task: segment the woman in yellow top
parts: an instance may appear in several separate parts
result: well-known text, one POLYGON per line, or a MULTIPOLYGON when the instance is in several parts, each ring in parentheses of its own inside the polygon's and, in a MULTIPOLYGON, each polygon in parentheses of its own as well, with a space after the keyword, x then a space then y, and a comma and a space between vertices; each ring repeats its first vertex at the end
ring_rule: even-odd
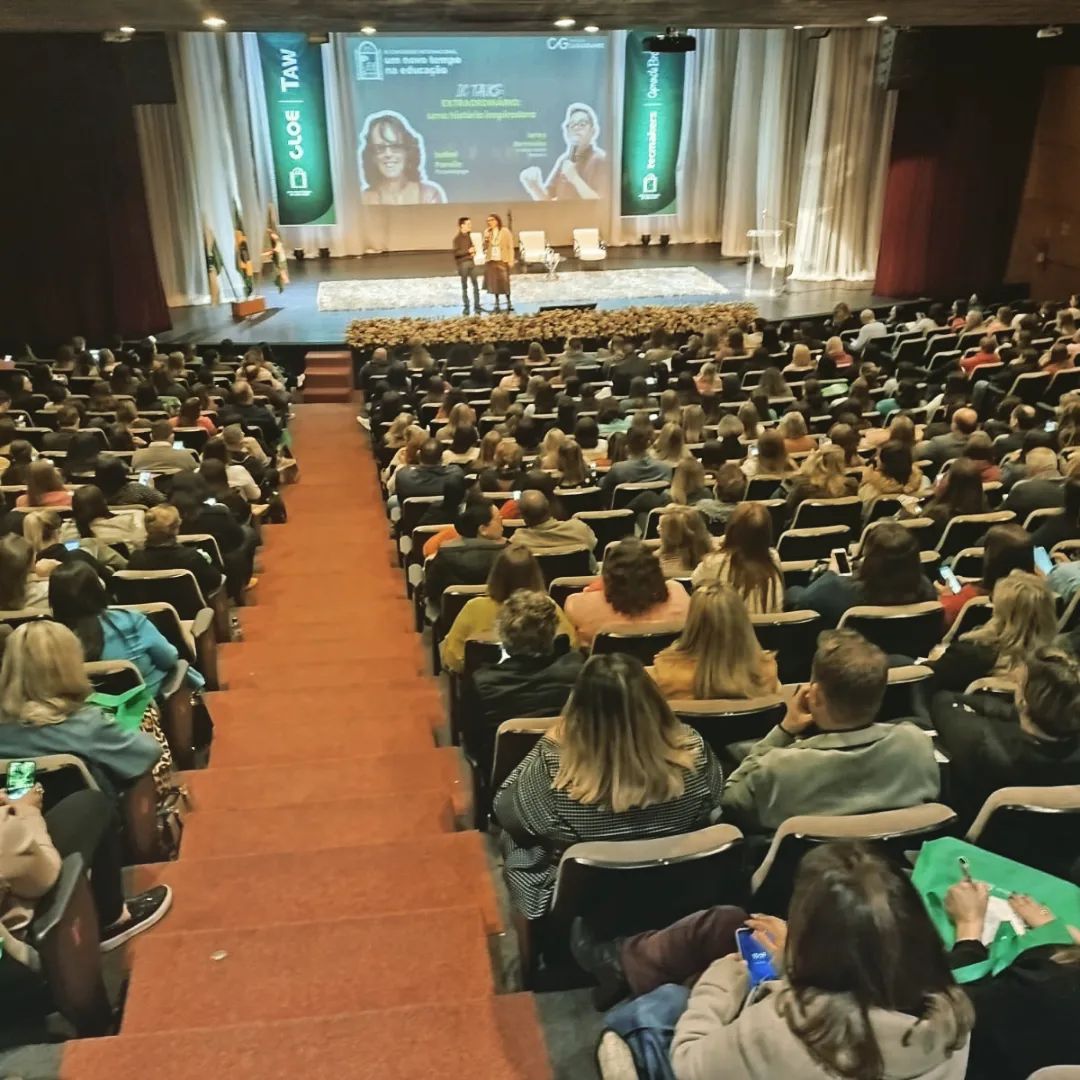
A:
MULTIPOLYGON (((470 639, 494 637, 497 618, 503 603, 514 592, 520 589, 546 594, 546 588, 538 562, 529 550, 519 545, 509 545, 495 560, 487 580, 487 595, 475 597, 465 604, 441 644, 440 653, 443 666, 450 671, 459 672, 463 670, 466 642, 470 639)), ((578 634, 561 608, 557 608, 557 635, 566 635, 569 639, 571 647, 578 647, 578 634)))
POLYGON ((696 590, 692 595, 685 627, 678 641, 659 653, 648 671, 665 697, 672 699, 698 699, 751 698, 777 692, 780 688, 774 655, 760 647, 744 602, 735 590, 723 584, 715 583, 696 590))

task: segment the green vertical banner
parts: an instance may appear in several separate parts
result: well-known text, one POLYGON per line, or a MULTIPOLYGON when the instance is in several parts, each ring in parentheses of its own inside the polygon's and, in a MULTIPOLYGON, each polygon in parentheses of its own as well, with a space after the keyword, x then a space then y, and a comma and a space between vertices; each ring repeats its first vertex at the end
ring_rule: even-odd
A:
POLYGON ((281 226, 336 224, 327 127, 321 46, 308 44, 306 33, 257 33, 266 100, 280 221, 281 226))
POLYGON ((679 53, 654 53, 643 50, 644 39, 655 31, 636 30, 626 32, 621 180, 621 216, 673 215, 677 212, 678 188, 677 168, 682 128, 686 55, 679 53))

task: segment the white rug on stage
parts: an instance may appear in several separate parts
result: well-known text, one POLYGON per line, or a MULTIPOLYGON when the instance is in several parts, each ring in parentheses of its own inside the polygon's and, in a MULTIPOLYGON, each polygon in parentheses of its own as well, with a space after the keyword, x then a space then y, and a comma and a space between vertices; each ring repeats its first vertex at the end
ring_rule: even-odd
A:
MULTIPOLYGON (((549 279, 544 271, 514 274, 512 279, 513 301, 525 303, 577 302, 598 300, 701 296, 718 297, 728 295, 729 289, 695 267, 668 266, 637 269, 576 271, 563 271, 549 279)), ((454 309, 462 307, 460 279, 454 275, 444 277, 325 281, 319 284, 317 302, 319 311, 379 310, 442 307, 454 309)))

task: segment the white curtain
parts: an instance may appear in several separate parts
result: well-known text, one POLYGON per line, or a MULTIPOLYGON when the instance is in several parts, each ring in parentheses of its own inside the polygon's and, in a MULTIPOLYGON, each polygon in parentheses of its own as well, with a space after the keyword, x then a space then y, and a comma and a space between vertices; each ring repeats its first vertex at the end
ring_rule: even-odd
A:
POLYGON ((814 89, 808 138, 799 196, 792 278, 814 281, 857 281, 873 279, 877 261, 886 176, 895 110, 895 94, 878 88, 875 72, 878 33, 871 30, 835 31, 822 43, 814 89))
MULTIPOLYGON (((665 217, 620 217, 617 168, 611 198, 577 212, 591 211, 610 245, 635 244, 642 233, 669 234, 675 243, 720 242, 725 255, 745 255, 747 230, 762 227, 783 230, 782 243, 764 246, 764 265, 793 266, 793 277, 811 280, 862 280, 874 277, 895 101, 874 82, 877 30, 834 31, 821 42, 789 30, 697 30, 698 50, 687 57, 683 138, 680 149, 678 214, 665 217)), ((170 42, 179 104, 135 108, 155 249, 170 306, 208 302, 202 232, 205 223, 214 231, 226 264, 221 297, 228 301, 239 284, 234 265, 232 206, 239 205, 256 267, 265 245, 266 207, 276 200, 262 73, 255 34, 179 34, 170 42)), ((335 256, 440 246, 447 213, 438 207, 418 207, 407 215, 361 205, 347 37, 335 34, 323 50, 324 82, 337 224, 281 227, 286 250, 329 248, 335 256)), ((621 122, 626 33, 610 34, 612 119, 607 131, 612 161, 621 160, 621 122)), ((546 228, 553 243, 568 243, 569 227, 561 204, 517 204, 515 228, 546 228)), ((480 205, 459 210, 477 218, 489 209, 480 205)))

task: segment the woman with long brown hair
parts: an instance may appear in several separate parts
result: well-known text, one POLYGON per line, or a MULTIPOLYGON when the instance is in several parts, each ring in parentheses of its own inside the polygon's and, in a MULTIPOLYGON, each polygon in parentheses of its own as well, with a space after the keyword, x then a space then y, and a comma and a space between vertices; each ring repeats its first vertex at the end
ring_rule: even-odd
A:
POLYGON ((712 583, 728 584, 742 599, 751 615, 783 611, 784 583, 779 557, 773 546, 772 523, 769 510, 760 503, 746 502, 738 505, 728 521, 721 548, 705 558, 692 575, 692 582, 695 588, 712 583))
POLYGON ((685 627, 678 641, 659 653, 648 671, 666 698, 704 699, 749 698, 776 692, 780 687, 774 655, 760 647, 744 602, 734 590, 720 583, 713 583, 694 590, 685 627))
POLYGON ((720 800, 724 783, 720 767, 699 734, 678 721, 639 661, 622 653, 590 657, 582 670, 564 713, 502 785, 494 800, 494 814, 503 831, 501 844, 505 860, 505 879, 514 907, 528 919, 542 918, 549 910, 560 853, 572 844, 589 840, 637 840, 691 831, 708 825, 720 800))
POLYGON ((682 577, 690 574, 707 554, 713 550, 714 542, 707 529, 705 519, 697 510, 690 506, 671 505, 665 508, 660 515, 658 528, 660 544, 657 554, 665 578, 682 577))
POLYGON ((957 458, 948 470, 946 481, 934 497, 922 510, 921 515, 935 520, 935 528, 929 531, 934 534, 931 538, 935 543, 941 538, 949 521, 956 516, 988 513, 990 508, 983 486, 982 470, 976 462, 969 459, 957 458))

